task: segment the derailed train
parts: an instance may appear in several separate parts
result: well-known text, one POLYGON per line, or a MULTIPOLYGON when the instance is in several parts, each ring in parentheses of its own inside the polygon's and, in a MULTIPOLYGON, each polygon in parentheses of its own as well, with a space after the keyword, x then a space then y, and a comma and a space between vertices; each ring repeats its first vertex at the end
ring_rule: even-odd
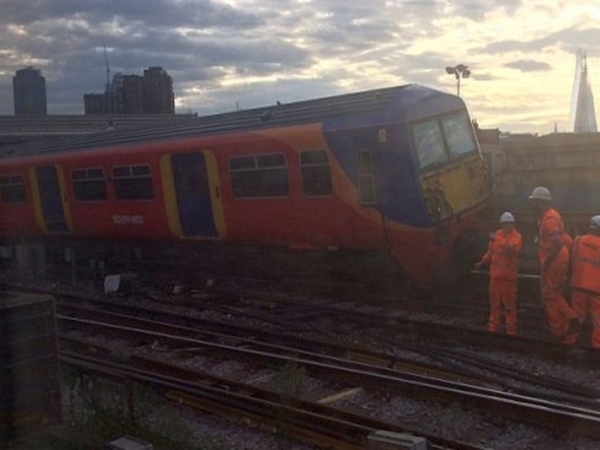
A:
POLYGON ((157 129, 107 132, 79 137, 3 147, 0 162, 0 229, 5 247, 31 242, 129 242, 138 245, 147 242, 185 243, 196 248, 206 245, 257 246, 302 249, 344 249, 384 251, 392 257, 415 284, 425 288, 461 267, 468 268, 478 255, 471 253, 490 214, 490 184, 466 106, 459 97, 418 85, 407 85, 198 118, 197 122, 157 129))

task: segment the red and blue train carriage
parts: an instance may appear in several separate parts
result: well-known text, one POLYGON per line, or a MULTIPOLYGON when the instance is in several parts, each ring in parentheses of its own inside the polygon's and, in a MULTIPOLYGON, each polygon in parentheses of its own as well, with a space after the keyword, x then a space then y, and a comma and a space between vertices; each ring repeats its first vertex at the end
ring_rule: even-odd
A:
POLYGON ((0 160, 0 231, 8 241, 12 238, 67 237, 110 241, 181 241, 201 245, 206 242, 313 249, 331 248, 388 251, 415 283, 427 288, 436 277, 454 271, 458 248, 483 228, 489 204, 489 190, 481 156, 465 105, 459 97, 416 85, 410 85, 199 118, 197 123, 156 130, 114 132, 5 148, 8 155, 0 160))

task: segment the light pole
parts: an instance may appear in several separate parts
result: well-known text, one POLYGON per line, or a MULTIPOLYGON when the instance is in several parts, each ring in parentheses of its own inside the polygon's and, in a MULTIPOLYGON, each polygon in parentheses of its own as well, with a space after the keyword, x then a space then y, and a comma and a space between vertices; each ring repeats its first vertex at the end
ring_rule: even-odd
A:
POLYGON ((471 73, 467 65, 460 64, 452 68, 451 66, 446 67, 446 72, 449 74, 454 74, 457 81, 457 96, 460 96, 460 82, 461 78, 469 78, 471 73))

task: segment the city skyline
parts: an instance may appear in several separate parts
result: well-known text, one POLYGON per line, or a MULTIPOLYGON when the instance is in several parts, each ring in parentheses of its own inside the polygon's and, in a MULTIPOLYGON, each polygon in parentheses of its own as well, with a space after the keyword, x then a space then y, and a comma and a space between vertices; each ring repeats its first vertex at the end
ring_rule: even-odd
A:
POLYGON ((591 1, 569 2, 542 0, 488 0, 476 2, 449 0, 381 0, 362 5, 339 0, 201 0, 154 0, 141 5, 133 0, 94 2, 74 2, 67 0, 37 1, 35 11, 14 0, 6 0, 0 20, 2 62, 0 66, 0 114, 12 114, 12 78, 17 69, 31 65, 41 70, 46 78, 48 114, 83 114, 83 93, 98 91, 106 82, 105 45, 112 73, 139 73, 144 67, 163 66, 173 78, 177 113, 196 112, 201 115, 258 107, 415 82, 456 94, 456 78, 445 71, 446 66, 467 65, 472 75, 461 81, 461 94, 481 128, 498 128, 502 131, 546 134, 555 131, 573 131, 569 118, 578 49, 586 49, 588 77, 592 92, 600 93, 600 4, 591 1))
POLYGON ((174 95, 172 79, 168 72, 159 66, 151 67, 143 70, 143 75, 115 73, 110 80, 110 69, 107 63, 106 74, 107 78, 104 92, 100 93, 94 92, 84 94, 84 114, 175 114, 174 95))

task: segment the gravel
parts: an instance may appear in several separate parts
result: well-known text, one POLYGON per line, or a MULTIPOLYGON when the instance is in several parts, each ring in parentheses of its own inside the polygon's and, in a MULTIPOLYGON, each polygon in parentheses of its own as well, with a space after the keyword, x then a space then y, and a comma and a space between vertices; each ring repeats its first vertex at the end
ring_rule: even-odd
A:
MULTIPOLYGON (((358 410, 371 416, 449 439, 468 439, 480 435, 479 444, 497 450, 596 450, 600 448, 600 442, 567 435, 557 435, 522 424, 510 422, 492 415, 465 410, 457 403, 446 405, 432 401, 420 401, 400 396, 391 398, 379 397, 370 392, 363 392, 353 397, 346 398, 335 403, 336 407, 349 410, 358 410)), ((167 416, 177 417, 191 428, 198 442, 206 442, 230 449, 265 450, 281 448, 282 439, 265 432, 225 421, 213 416, 199 413, 186 407, 167 403, 156 409, 154 420, 158 421, 167 416)), ((249 372, 241 362, 227 360, 216 363, 200 355, 184 359, 166 352, 161 353, 147 347, 136 348, 136 352, 157 355, 172 361, 176 360, 187 367, 219 376, 235 376, 251 384, 263 387, 274 386, 278 372, 268 369, 259 369, 255 372, 249 372)), ((580 370, 557 363, 551 363, 532 357, 525 358, 502 352, 493 352, 485 355, 512 367, 516 367, 530 372, 569 380, 576 385, 600 388, 600 373, 596 371, 580 370)), ((120 299, 119 301, 156 308, 167 312, 189 314, 189 308, 182 305, 167 304, 145 299, 120 299)), ((190 315, 247 324, 260 323, 216 311, 194 309, 190 315)), ((338 336, 341 341, 376 346, 377 342, 348 325, 346 332, 338 336)), ((302 387, 304 395, 325 394, 327 389, 322 381, 304 376, 302 387)), ((128 353, 129 342, 124 341, 109 341, 101 337, 96 337, 99 343, 109 343, 115 353, 128 353)), ((400 346, 391 350, 392 354, 424 361, 428 357, 408 352, 400 346)), ((286 448, 302 450, 313 447, 285 441, 286 448)), ((84 286, 82 290, 76 289, 78 294, 94 291, 90 286, 84 286)), ((423 314, 420 319, 436 321, 435 316, 423 314)), ((62 289, 74 291, 73 286, 63 285, 62 289)), ((48 286, 40 282, 35 284, 40 288, 48 286)), ((261 328, 272 326, 260 322, 261 328)), ((323 323, 332 321, 328 317, 323 323)), ((344 308, 351 308, 345 302, 344 308)), ((458 319, 454 324, 464 322, 458 319)))

